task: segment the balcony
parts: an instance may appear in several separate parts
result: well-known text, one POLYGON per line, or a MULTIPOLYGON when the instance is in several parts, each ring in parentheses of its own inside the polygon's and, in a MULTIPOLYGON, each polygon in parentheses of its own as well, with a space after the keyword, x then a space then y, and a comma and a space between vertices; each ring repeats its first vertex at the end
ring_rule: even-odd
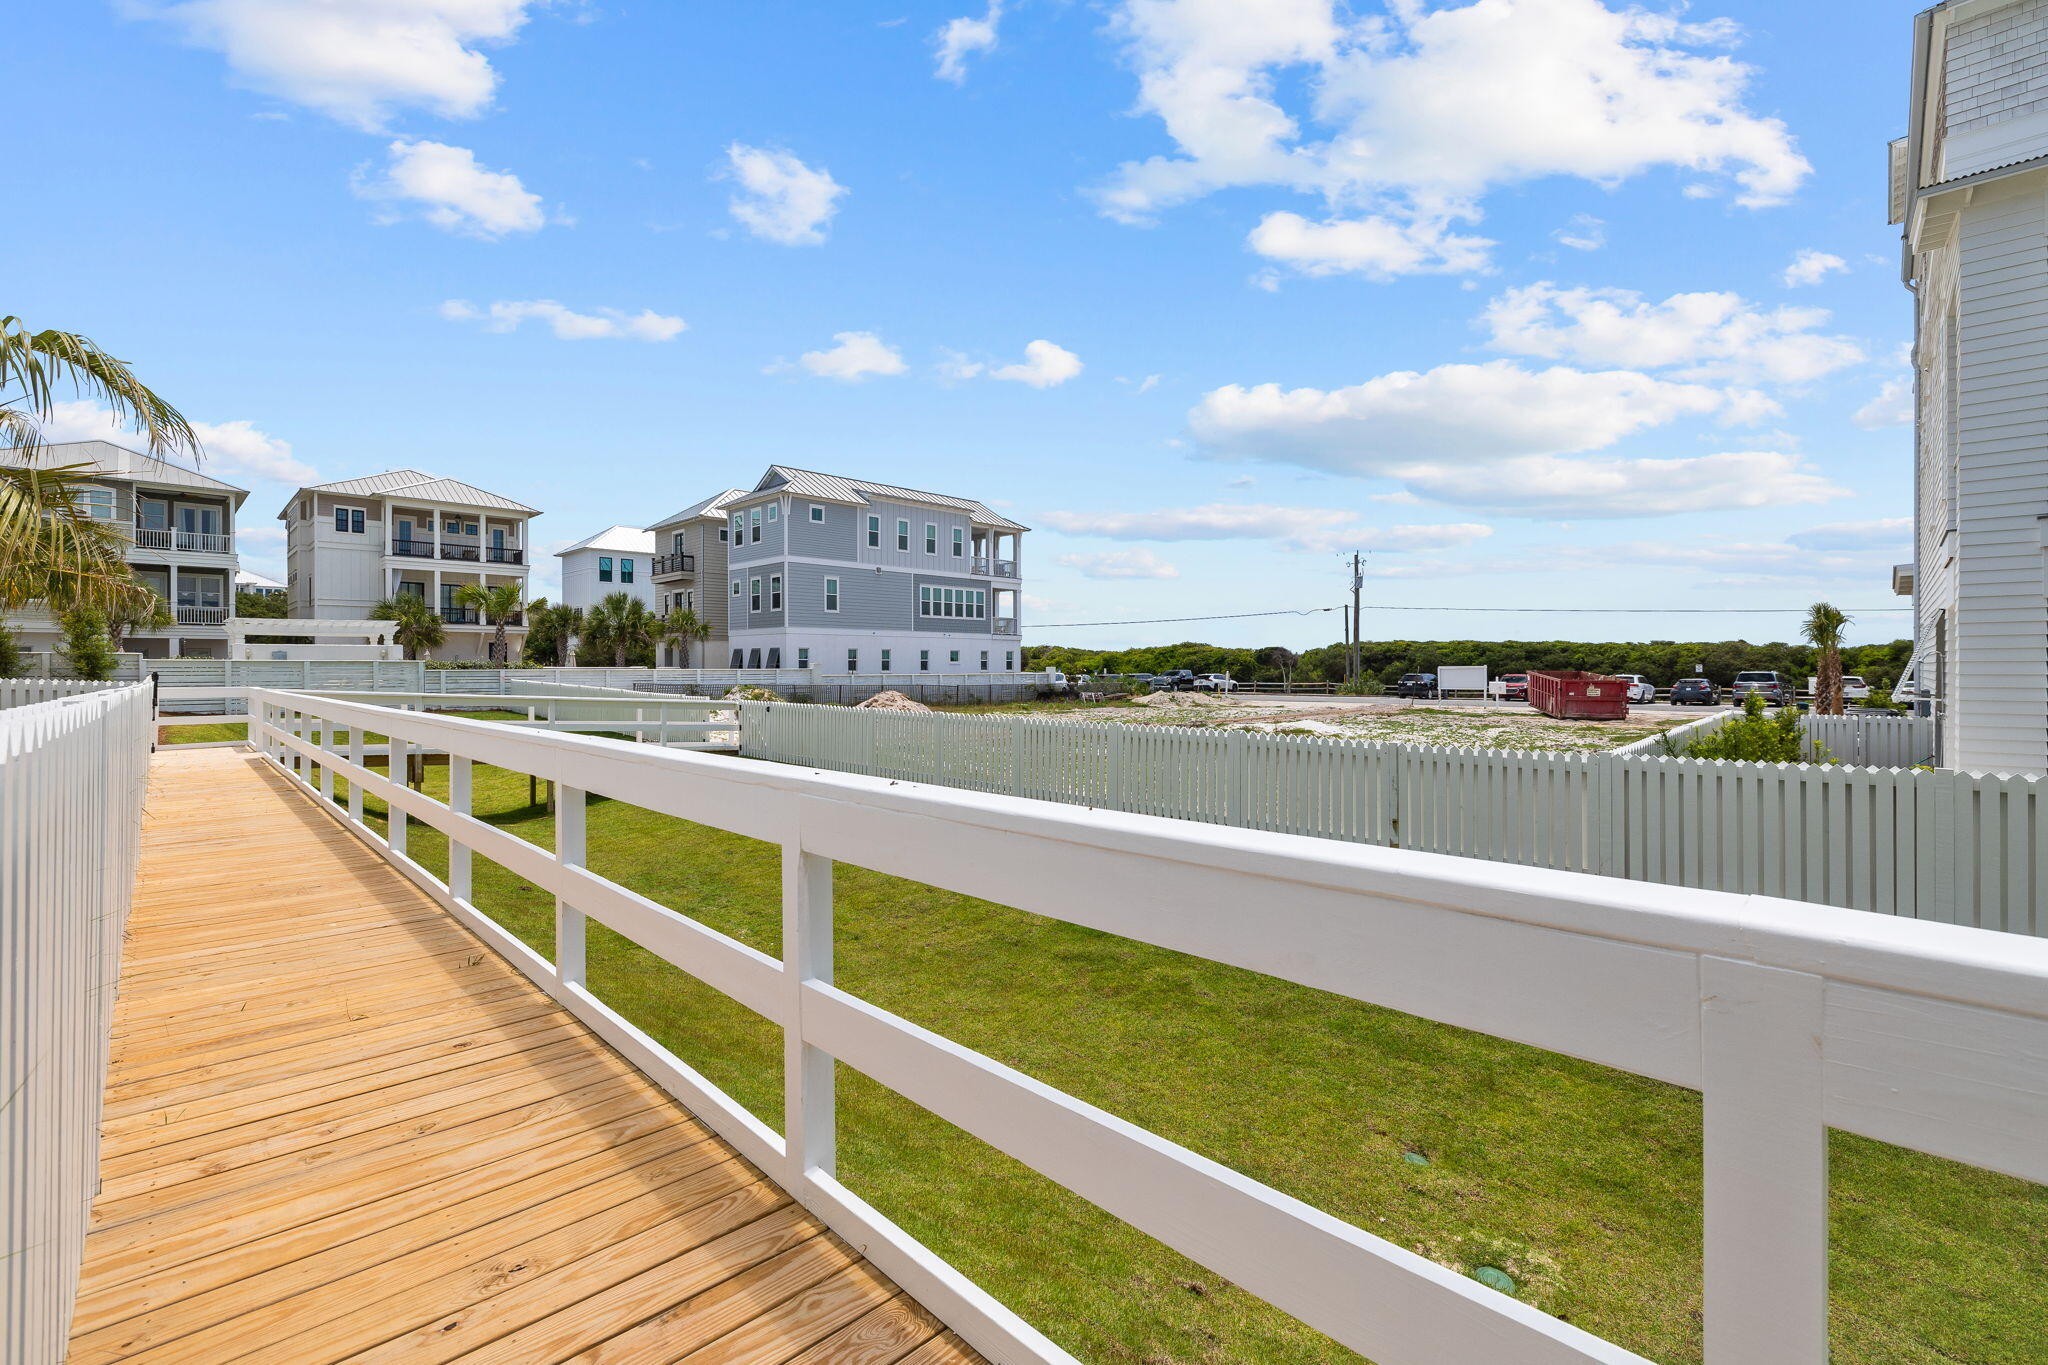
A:
POLYGON ((519 565, 524 563, 523 551, 517 548, 505 547, 486 547, 485 552, 485 561, 490 563, 519 565))
POLYGON ((1007 636, 1019 635, 1017 617, 996 617, 993 621, 993 634, 1007 636))
POLYGON ((426 558, 434 558, 434 546, 429 542, 410 540, 395 540, 390 543, 389 553, 395 556, 426 558))
POLYGON ((225 622, 230 612, 223 606, 205 606, 180 604, 173 609, 174 618, 179 624, 219 625, 225 622))
MULTIPOLYGON (((458 607, 444 607, 437 612, 442 621, 447 624, 464 625, 494 625, 498 623, 485 621, 481 613, 474 608, 458 607)), ((523 613, 515 612, 504 618, 504 624, 510 627, 523 627, 523 613)))
POLYGON ((224 554, 233 553, 233 537, 225 534, 153 528, 136 527, 133 532, 135 544, 141 548, 224 554))
POLYGON ((470 562, 481 562, 481 548, 475 545, 463 545, 443 544, 440 548, 439 555, 440 559, 470 562))
POLYGON ((1017 563, 1013 560, 991 559, 987 557, 976 556, 972 561, 971 573, 975 576, 1017 578, 1017 563))
POLYGON ((652 561, 651 575, 658 578, 666 575, 686 573, 694 573, 696 569, 694 554, 680 552, 664 555, 657 555, 652 561))

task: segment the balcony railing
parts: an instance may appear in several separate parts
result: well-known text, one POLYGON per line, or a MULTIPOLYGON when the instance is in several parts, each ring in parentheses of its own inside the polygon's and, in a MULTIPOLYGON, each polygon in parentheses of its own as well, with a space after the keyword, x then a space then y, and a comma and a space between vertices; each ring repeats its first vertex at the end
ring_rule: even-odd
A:
POLYGON ((225 621, 229 613, 225 607, 189 605, 180 604, 174 608, 174 615, 177 622, 184 624, 218 625, 225 621))
POLYGON ((453 545, 445 544, 440 547, 440 559, 478 562, 481 558, 480 547, 473 545, 453 545))
MULTIPOLYGON (((480 612, 473 608, 455 607, 444 607, 438 613, 443 622, 449 624, 470 625, 496 624, 491 622, 486 622, 480 612)), ((504 623, 510 627, 519 627, 523 625, 523 613, 514 612, 506 617, 504 623)))
POLYGON ((1017 566, 1015 560, 1001 560, 978 556, 972 560, 971 573, 976 576, 1017 577, 1017 566))
POLYGON ((651 571, 652 575, 657 577, 678 573, 694 573, 696 568, 694 554, 680 552, 653 557, 651 571))
POLYGON ((1017 618, 1013 617, 995 617, 993 623, 993 633, 997 635, 1015 635, 1019 634, 1017 618))
POLYGON ((999 577, 1014 578, 1018 576, 1017 563, 1013 560, 999 560, 994 561, 993 576, 999 577))
POLYGON ((485 562, 507 564, 522 564, 524 560, 522 550, 510 547, 487 547, 485 551, 485 562))
POLYGON ((233 549, 233 537, 226 534, 138 527, 133 530, 137 547, 209 553, 231 553, 233 549))
POLYGON ((424 558, 434 558, 434 548, 430 542, 411 540, 395 540, 390 543, 390 551, 391 555, 424 558))

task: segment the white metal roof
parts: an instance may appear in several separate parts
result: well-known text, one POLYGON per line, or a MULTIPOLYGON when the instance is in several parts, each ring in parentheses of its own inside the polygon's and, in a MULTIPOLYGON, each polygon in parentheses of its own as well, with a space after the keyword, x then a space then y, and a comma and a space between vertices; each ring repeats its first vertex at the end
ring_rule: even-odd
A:
POLYGON ((236 588, 275 590, 285 590, 287 585, 264 576, 242 568, 235 575, 236 588))
MULTIPOLYGON (((508 511, 537 516, 539 510, 456 479, 435 476, 414 469, 398 469, 353 479, 306 486, 297 491, 368 497, 400 497, 429 504, 508 511)), ((278 516, 286 520, 289 504, 278 516)))
POLYGON ((1030 528, 1005 517, 976 500, 776 465, 765 473, 752 492, 756 494, 781 492, 862 506, 874 499, 915 502, 968 512, 975 524, 1001 530, 1025 531, 1030 528))
POLYGON ((652 531, 621 525, 616 525, 555 552, 558 557, 582 550, 596 550, 653 554, 656 547, 656 537, 652 531))
POLYGON ((720 517, 726 505, 731 501, 745 496, 745 491, 737 489, 727 489, 721 492, 650 524, 650 530, 659 528, 705 516, 720 517))
MULTIPOLYGON (((156 485, 199 489, 228 495, 237 507, 248 496, 246 490, 173 463, 102 440, 46 444, 37 463, 44 468, 87 465, 94 475, 156 485)), ((18 448, 0 448, 0 466, 22 467, 28 463, 18 448)))

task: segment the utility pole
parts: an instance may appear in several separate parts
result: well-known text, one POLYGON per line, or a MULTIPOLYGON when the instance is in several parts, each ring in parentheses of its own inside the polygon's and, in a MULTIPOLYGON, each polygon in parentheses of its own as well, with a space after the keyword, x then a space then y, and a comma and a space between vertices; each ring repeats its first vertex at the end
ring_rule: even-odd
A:
POLYGON ((1356 681, 1361 675, 1362 656, 1360 643, 1362 635, 1360 611, 1360 596, 1362 580, 1362 556, 1355 551, 1352 557, 1352 570, 1351 585, 1352 599, 1350 615, 1351 623, 1350 667, 1352 679, 1356 681))

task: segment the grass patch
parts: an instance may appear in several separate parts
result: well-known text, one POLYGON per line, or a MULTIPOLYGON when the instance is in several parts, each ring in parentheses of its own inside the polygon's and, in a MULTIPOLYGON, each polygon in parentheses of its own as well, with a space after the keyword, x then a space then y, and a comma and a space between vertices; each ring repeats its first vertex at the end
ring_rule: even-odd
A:
POLYGON ((247 739, 247 722, 222 723, 159 726, 157 744, 172 745, 209 742, 242 741, 247 739))
MULTIPOLYGON (((1700 1360, 1700 1104, 1693 1092, 842 864, 836 878, 838 980, 859 995, 1405 1246, 1453 1260, 1483 1254, 1541 1270, 1542 1307, 1659 1362, 1700 1360)), ((1324 1365, 1357 1357, 844 1066, 841 1070, 841 1173, 855 1189, 1084 1360, 1111 1365, 1324 1365)), ((1895 1365, 2039 1365, 2039 1323, 2048 1317, 2048 1190, 1838 1133, 1834 1139, 1834 1359, 1895 1365)), ((779 952, 780 857, 772 846, 596 797, 587 816, 592 869, 768 953, 779 952)), ((781 1031, 596 924, 587 944, 591 988, 771 1125, 781 1123, 781 1031)), ((552 953, 552 899, 481 858, 473 871, 479 907, 539 952, 552 953)), ((518 774, 476 766, 474 811, 508 832, 550 848, 554 822, 518 774)), ((442 836, 415 824, 409 848, 429 869, 446 874, 442 836)), ((428 768, 426 791, 445 797, 447 769, 428 768)))

